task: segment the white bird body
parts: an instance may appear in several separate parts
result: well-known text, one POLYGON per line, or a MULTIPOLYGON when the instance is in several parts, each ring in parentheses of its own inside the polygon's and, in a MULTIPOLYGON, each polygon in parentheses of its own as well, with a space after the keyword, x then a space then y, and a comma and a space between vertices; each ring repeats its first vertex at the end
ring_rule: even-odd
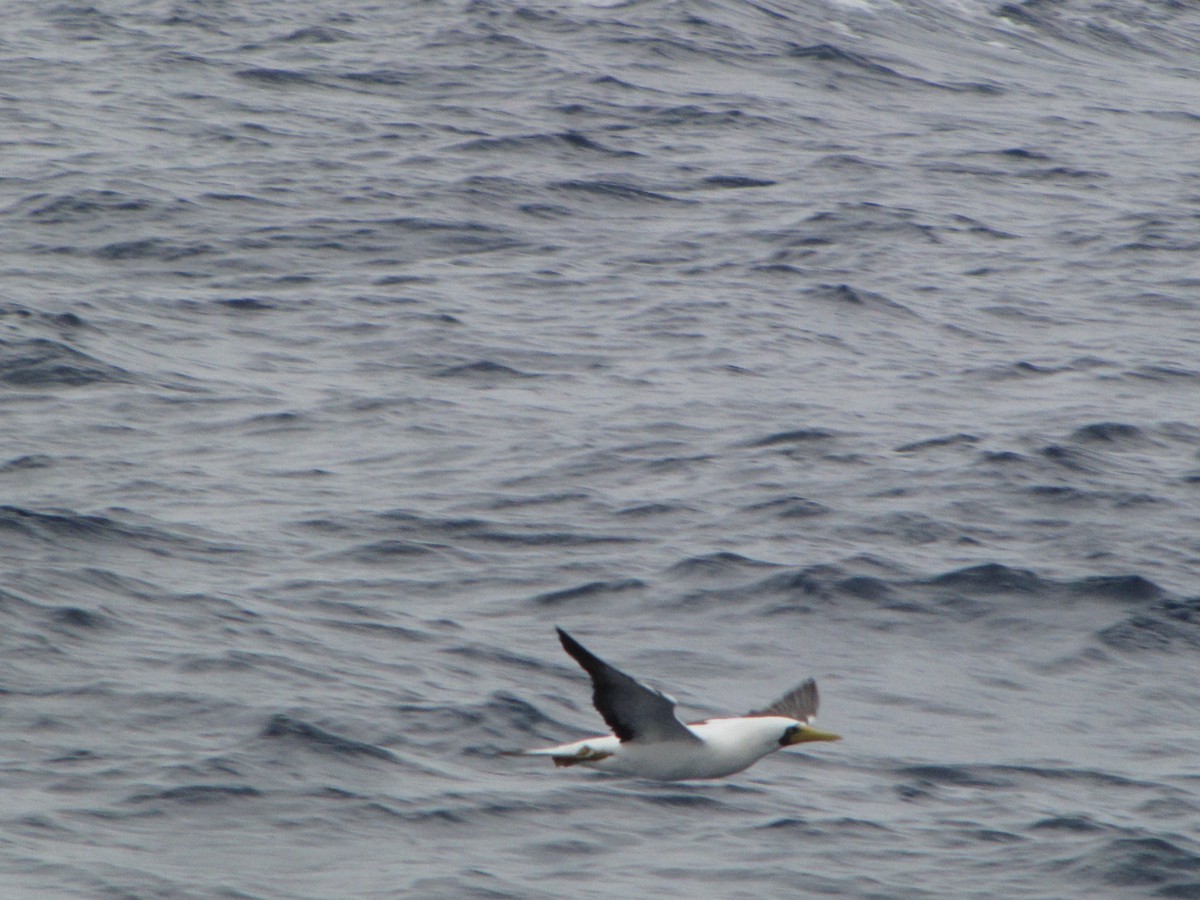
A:
POLYGON ((551 756, 558 765, 587 765, 601 771, 665 781, 718 778, 742 771, 766 755, 781 748, 781 737, 789 727, 797 724, 795 720, 774 716, 716 718, 686 726, 700 741, 621 741, 614 735, 599 736, 554 747, 525 751, 529 755, 551 756))
POLYGON ((815 682, 806 680, 766 708, 740 717, 714 718, 684 726, 675 716, 673 698, 642 684, 594 655, 561 629, 557 629, 564 648, 590 675, 594 687, 593 703, 615 733, 550 747, 524 751, 527 755, 551 757, 557 766, 583 765, 618 774, 666 781, 723 777, 743 770, 773 751, 801 742, 838 740, 840 736, 816 730, 807 724, 817 712, 818 698, 815 682))

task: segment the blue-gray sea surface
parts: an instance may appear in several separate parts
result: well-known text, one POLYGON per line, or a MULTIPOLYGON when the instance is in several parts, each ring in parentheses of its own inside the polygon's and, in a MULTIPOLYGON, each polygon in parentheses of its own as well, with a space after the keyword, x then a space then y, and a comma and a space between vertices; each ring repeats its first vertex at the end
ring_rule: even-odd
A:
POLYGON ((638 2, 66 0, 6 6, 0 45, 0 892, 7 898, 1200 897, 1200 7, 1166 0, 642 0, 638 2), (502 754, 603 730, 585 674, 557 646, 558 623, 610 661, 673 693, 691 718, 758 707, 810 674, 823 688, 822 725, 845 740, 777 754, 725 781, 655 785, 502 754))

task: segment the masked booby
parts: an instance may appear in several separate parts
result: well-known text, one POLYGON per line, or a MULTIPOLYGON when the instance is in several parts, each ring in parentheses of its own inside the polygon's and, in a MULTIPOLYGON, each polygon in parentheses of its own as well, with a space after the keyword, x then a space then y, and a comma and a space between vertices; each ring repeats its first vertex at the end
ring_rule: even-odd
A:
POLYGON ((817 730, 808 724, 818 711, 817 683, 809 678, 766 707, 739 717, 714 718, 685 725, 675 715, 675 699, 647 686, 595 656, 561 628, 556 629, 563 647, 592 678, 594 705, 613 733, 557 746, 523 751, 526 755, 549 756, 557 766, 583 765, 612 773, 664 781, 718 778, 739 772, 778 749, 806 742, 839 740, 841 736, 817 730))

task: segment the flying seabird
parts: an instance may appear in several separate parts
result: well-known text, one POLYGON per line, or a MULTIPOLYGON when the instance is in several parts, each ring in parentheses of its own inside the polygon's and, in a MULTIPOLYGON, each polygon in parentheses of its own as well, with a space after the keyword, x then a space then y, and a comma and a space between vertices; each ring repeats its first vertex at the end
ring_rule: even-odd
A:
POLYGON ((552 747, 523 751, 528 755, 551 756, 556 766, 584 765, 619 774, 665 781, 723 777, 743 770, 771 752, 803 742, 839 740, 841 736, 817 730, 809 725, 819 705, 816 682, 809 678, 771 704, 740 717, 713 718, 685 725, 675 716, 675 699, 644 685, 597 657, 561 628, 556 629, 563 647, 588 673, 593 683, 593 704, 614 733, 552 747))

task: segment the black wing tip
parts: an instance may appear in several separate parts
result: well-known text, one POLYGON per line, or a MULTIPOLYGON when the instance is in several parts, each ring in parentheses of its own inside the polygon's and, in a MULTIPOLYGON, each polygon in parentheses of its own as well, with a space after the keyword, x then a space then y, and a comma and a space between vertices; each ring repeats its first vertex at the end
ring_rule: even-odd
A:
POLYGON ((590 674, 606 665, 596 657, 562 628, 556 626, 556 630, 563 648, 576 662, 590 674))
POLYGON ((559 626, 555 626, 555 630, 564 649, 573 656, 575 655, 573 648, 581 648, 582 646, 567 632, 559 626))

